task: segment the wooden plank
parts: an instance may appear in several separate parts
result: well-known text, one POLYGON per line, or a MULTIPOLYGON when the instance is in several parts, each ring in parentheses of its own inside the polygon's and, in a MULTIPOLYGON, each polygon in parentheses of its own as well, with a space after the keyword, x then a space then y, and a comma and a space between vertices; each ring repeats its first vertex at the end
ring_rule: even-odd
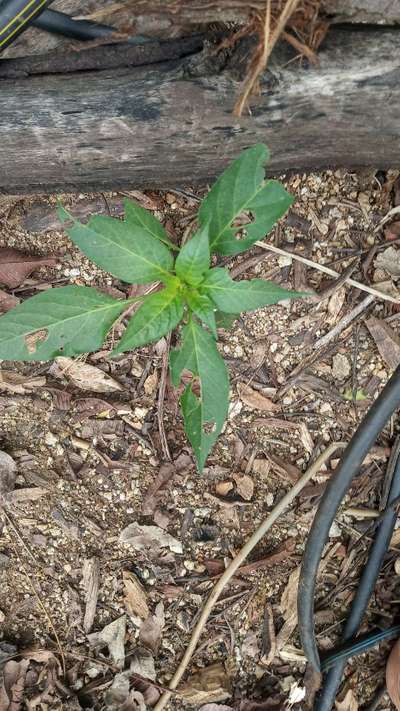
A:
POLYGON ((367 166, 385 168, 398 165, 400 158, 400 132, 398 108, 400 104, 400 69, 399 30, 374 31, 332 31, 320 55, 320 68, 300 69, 280 63, 278 54, 263 82, 261 95, 252 100, 252 114, 237 120, 231 112, 239 86, 230 65, 221 73, 194 76, 195 58, 180 60, 131 69, 34 77, 15 81, 1 80, 0 125, 1 148, 0 191, 10 193, 168 186, 202 183, 211 179, 244 147, 259 141, 269 143, 273 155, 269 172, 316 169, 341 166, 352 168, 367 166))

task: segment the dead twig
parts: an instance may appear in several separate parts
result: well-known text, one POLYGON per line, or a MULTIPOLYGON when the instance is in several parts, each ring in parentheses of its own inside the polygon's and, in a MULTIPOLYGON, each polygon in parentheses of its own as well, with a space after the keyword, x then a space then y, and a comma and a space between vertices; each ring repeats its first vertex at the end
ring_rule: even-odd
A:
MULTIPOLYGON (((301 262, 312 268, 334 277, 338 277, 342 276, 338 272, 323 265, 291 252, 284 250, 273 245, 257 241, 255 244, 267 251, 270 251, 283 256, 288 256, 293 259, 301 262)), ((400 299, 393 297, 390 295, 350 278, 347 278, 345 283, 358 289, 366 292, 376 297, 393 303, 400 304, 400 299)))
MULTIPOLYGON (((249 72, 244 81, 243 89, 234 106, 233 114, 240 117, 241 116, 245 105, 250 95, 253 91, 259 76, 265 68, 273 46, 271 39, 271 0, 267 0, 266 4, 265 17, 263 27, 263 32, 261 50, 258 49, 256 54, 251 63, 249 72)), ((290 5, 292 0, 289 0, 290 5)))
POLYGON ((162 363, 160 381, 157 405, 157 414, 158 426, 163 454, 165 459, 168 461, 172 461, 172 459, 167 440, 164 425, 164 407, 166 387, 171 339, 171 333, 166 338, 166 348, 162 358, 162 363))
MULTIPOLYGON (((40 608, 45 616, 54 635, 61 659, 62 663, 63 674, 65 677, 66 671, 65 654, 62 645, 51 616, 42 600, 36 587, 26 569, 17 548, 14 547, 15 552, 20 562, 22 570, 32 590, 40 608)), ((3 507, 3 513, 10 526, 23 546, 36 563, 34 556, 25 542, 18 529, 11 517, 3 507)))
POLYGON ((344 330, 364 311, 365 311, 374 300, 374 296, 370 294, 340 320, 333 329, 316 341, 313 347, 315 349, 319 349, 324 347, 333 340, 344 330))
POLYGON ((345 442, 337 442, 331 444, 317 459, 302 476, 299 480, 281 500, 257 529, 237 554, 214 587, 203 609, 192 635, 185 653, 170 683, 170 690, 164 693, 154 707, 154 711, 162 711, 179 683, 190 661, 211 612, 225 587, 234 575, 243 562, 279 517, 293 501, 303 488, 337 449, 346 447, 345 442))

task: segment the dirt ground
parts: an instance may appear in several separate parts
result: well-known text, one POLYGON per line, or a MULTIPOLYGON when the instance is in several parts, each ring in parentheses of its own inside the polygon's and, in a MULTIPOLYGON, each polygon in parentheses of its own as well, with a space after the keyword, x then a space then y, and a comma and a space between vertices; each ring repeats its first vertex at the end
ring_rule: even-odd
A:
MULTIPOLYGON (((153 705, 172 677, 213 584, 240 547, 298 477, 331 442, 347 441, 400 358, 399 305, 370 295, 290 258, 257 248, 225 262, 236 278, 265 277, 287 286, 316 293, 312 298, 285 303, 240 317, 230 331, 220 330, 220 347, 231 372, 231 397, 228 422, 200 477, 184 436, 176 395, 166 376, 167 340, 109 360, 110 342, 102 352, 81 357, 73 368, 64 362, 23 364, 3 361, 0 366, 0 448, 16 461, 17 476, 14 490, 4 495, 0 542, 0 658, 20 690, 20 703, 12 709, 142 709, 153 705), (100 370, 100 391, 84 369, 86 363, 100 370), (363 302, 351 321, 343 320, 363 302)), ((298 636, 295 602, 299 567, 305 541, 318 501, 340 455, 334 455, 259 545, 221 595, 170 708, 239 709, 243 711, 311 707, 317 680, 306 667, 298 636)), ((397 171, 341 172, 291 176, 284 181, 297 199, 292 209, 268 237, 270 243, 343 273, 348 268, 354 279, 400 298, 400 232, 395 211, 383 227, 379 222, 400 200, 397 171)), ((319 647, 326 650, 336 643, 367 552, 371 520, 377 515, 386 465, 398 424, 393 419, 367 459, 331 531, 319 577, 316 603, 319 647)), ((0 285, 7 294, 23 299, 43 289, 70 283, 95 285, 123 296, 129 288, 92 265, 56 226, 56 196, 0 198, 0 246, 55 259, 55 265, 38 268, 14 289, 0 285)), ((199 196, 187 186, 180 191, 128 193, 163 221, 172 239, 179 240, 195 218, 199 196)), ((389 643, 347 665, 341 711, 356 711, 382 682, 389 643)), ((400 537, 395 535, 363 628, 391 624, 398 599, 400 537)), ((75 214, 82 215, 94 209, 119 214, 122 194, 61 196, 75 214)))

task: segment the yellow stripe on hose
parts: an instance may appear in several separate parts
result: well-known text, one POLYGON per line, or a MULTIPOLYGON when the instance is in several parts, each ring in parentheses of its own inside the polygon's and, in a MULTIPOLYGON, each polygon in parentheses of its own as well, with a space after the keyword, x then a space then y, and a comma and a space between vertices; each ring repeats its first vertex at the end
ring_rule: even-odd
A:
POLYGON ((33 5, 35 5, 35 7, 29 16, 23 18, 25 22, 17 24, 17 27, 2 40, 0 40, 0 47, 12 37, 15 33, 19 31, 21 24, 24 24, 30 20, 42 6, 46 4, 47 0, 43 0, 37 4, 37 0, 30 0, 24 8, 9 22, 7 26, 3 28, 0 32, 0 36, 4 34, 13 23, 21 17, 25 13, 27 9, 33 5))

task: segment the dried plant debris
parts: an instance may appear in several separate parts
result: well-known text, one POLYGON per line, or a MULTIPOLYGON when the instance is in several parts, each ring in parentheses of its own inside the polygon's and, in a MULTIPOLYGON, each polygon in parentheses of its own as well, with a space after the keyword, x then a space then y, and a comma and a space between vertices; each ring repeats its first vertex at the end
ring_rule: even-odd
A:
POLYGON ((397 641, 394 645, 389 656, 386 667, 386 683, 388 692, 390 699, 397 710, 400 710, 400 641, 397 641))
POLYGON ((54 266, 58 261, 53 257, 46 258, 28 255, 11 248, 4 247, 0 249, 0 284, 12 288, 20 286, 23 282, 32 272, 41 267, 48 266, 54 266))

